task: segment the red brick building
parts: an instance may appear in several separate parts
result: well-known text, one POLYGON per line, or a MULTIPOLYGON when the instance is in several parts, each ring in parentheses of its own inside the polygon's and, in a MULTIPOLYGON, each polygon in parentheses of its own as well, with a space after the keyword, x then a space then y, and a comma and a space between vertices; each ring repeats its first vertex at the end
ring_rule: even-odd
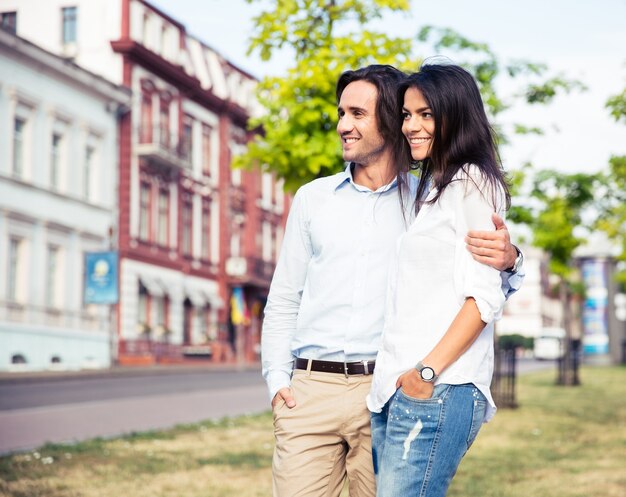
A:
POLYGON ((289 201, 281 186, 270 173, 231 169, 231 157, 242 152, 253 135, 246 129, 249 117, 261 111, 254 97, 256 79, 224 58, 204 42, 188 34, 183 24, 143 0, 98 0, 52 1, 22 0, 15 9, 22 36, 74 60, 78 64, 132 90, 132 104, 120 117, 118 207, 112 230, 112 245, 120 250, 120 301, 114 312, 120 362, 141 363, 207 359, 223 361, 256 359, 261 315, 273 271, 289 201), (245 315, 241 323, 231 321, 231 305, 234 288, 241 308, 245 315), (62 18, 60 25, 42 24, 42 19, 62 18))

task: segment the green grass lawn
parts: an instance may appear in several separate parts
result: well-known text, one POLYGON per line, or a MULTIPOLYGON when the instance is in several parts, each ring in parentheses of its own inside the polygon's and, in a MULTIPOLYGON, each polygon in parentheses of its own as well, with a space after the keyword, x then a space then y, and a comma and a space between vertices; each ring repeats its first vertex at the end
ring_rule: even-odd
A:
MULTIPOLYGON (((583 368, 581 375, 583 385, 579 387, 555 387, 553 371, 523 376, 519 380, 518 397, 520 408, 513 410, 500 410, 493 421, 485 426, 463 462, 448 494, 452 497, 626 497, 626 368, 583 368)), ((144 497, 271 497, 271 460, 273 439, 271 415, 267 414, 212 422, 110 440, 96 440, 71 446, 47 445, 36 451, 0 458, 0 496, 25 497, 102 497, 121 496, 144 497)))

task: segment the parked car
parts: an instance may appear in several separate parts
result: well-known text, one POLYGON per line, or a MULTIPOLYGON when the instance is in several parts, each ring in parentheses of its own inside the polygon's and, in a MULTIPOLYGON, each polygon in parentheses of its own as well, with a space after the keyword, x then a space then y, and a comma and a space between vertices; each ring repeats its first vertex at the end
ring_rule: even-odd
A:
POLYGON ((543 328, 539 336, 535 337, 533 350, 535 359, 542 360, 554 360, 563 357, 564 351, 564 346, 566 335, 565 331, 561 328, 543 328))

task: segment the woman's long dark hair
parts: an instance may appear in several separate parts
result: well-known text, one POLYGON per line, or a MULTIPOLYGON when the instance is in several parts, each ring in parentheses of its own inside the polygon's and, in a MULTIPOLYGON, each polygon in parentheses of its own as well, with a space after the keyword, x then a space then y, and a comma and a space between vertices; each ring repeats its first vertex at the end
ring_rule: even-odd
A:
MULTIPOLYGON (((418 72, 410 75, 398 86, 398 112, 401 113, 406 91, 410 88, 417 88, 421 93, 430 107, 434 118, 435 128, 429 157, 417 164, 421 171, 415 198, 415 212, 417 213, 423 204, 427 190, 432 181, 438 190, 430 201, 435 203, 460 169, 473 165, 478 167, 490 188, 485 190, 482 185, 477 185, 483 193, 490 190, 494 195, 492 202, 495 210, 499 206, 495 194, 501 186, 505 194, 507 210, 510 205, 510 195, 501 165, 497 149, 495 133, 488 121, 478 87, 472 75, 464 69, 455 65, 426 64, 422 66, 418 72)), ((396 164, 415 165, 408 142, 405 138, 395 152, 396 164)), ((405 195, 402 188, 400 194, 405 195)))

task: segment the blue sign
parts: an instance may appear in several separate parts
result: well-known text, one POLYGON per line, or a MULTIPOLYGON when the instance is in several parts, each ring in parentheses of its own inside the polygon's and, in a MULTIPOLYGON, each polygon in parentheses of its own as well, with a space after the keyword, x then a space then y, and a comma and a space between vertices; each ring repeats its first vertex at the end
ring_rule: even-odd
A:
POLYGON ((582 310, 583 334, 583 352, 587 355, 607 354, 609 350, 608 317, 608 282, 606 264, 605 260, 585 259, 582 263, 582 277, 585 287, 586 296, 582 310))
POLYGON ((109 251, 107 252, 99 252, 85 253, 85 271, 84 302, 87 304, 115 304, 119 302, 118 279, 118 251, 109 251))

